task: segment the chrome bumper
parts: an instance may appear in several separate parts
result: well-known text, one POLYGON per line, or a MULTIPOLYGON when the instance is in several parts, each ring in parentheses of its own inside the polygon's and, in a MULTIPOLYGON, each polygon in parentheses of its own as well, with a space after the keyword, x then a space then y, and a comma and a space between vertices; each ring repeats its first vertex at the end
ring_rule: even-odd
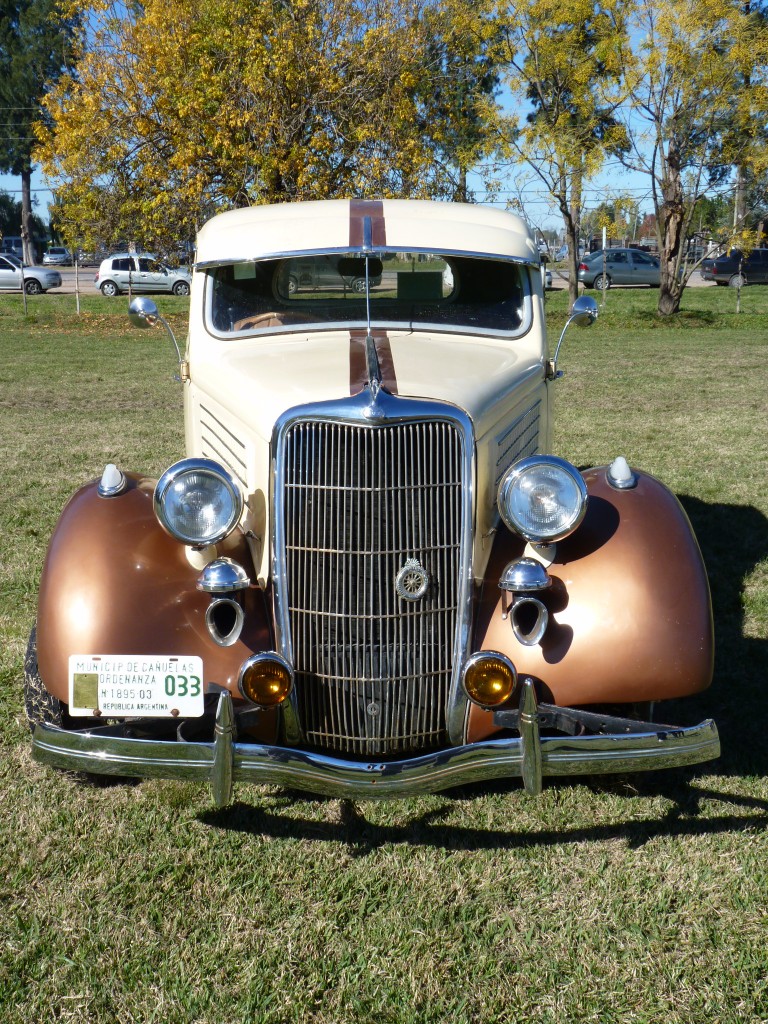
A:
POLYGON ((349 761, 290 748, 236 742, 232 701, 227 692, 218 699, 214 742, 183 742, 100 735, 96 732, 71 732, 48 725, 36 725, 32 742, 34 759, 54 767, 100 774, 209 782, 215 804, 222 807, 230 801, 234 782, 276 785, 334 797, 364 799, 404 797, 491 779, 520 776, 528 793, 540 793, 543 777, 636 772, 695 764, 719 757, 720 745, 716 724, 710 719, 689 728, 641 725, 645 731, 604 735, 541 736, 540 717, 532 687, 525 687, 519 711, 519 737, 486 740, 407 759, 385 763, 349 761))

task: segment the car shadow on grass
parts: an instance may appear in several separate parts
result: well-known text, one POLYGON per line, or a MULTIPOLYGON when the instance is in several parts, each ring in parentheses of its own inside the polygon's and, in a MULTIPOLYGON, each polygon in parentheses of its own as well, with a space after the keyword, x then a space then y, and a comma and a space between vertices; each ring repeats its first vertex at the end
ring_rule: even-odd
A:
MULTIPOLYGON (((350 856, 365 857, 386 846, 416 846, 453 851, 518 849, 621 840, 631 848, 639 848, 654 839, 702 836, 765 829, 768 825, 768 801, 691 784, 679 778, 680 773, 667 773, 678 777, 633 793, 637 796, 658 794, 672 801, 665 813, 638 819, 633 809, 633 819, 585 826, 534 828, 494 828, 468 827, 442 820, 455 812, 454 800, 479 799, 490 792, 510 797, 509 815, 513 819, 520 799, 536 799, 521 797, 517 780, 489 786, 466 787, 461 793, 440 793, 440 805, 399 824, 378 824, 366 818, 365 804, 347 800, 331 801, 334 820, 320 820, 294 813, 307 795, 285 793, 269 798, 269 806, 254 806, 238 803, 224 809, 202 813, 200 821, 210 827, 278 840, 285 839, 336 843, 346 847, 350 856), (722 802, 727 812, 704 817, 703 803, 722 802)), ((530 824, 530 805, 524 813, 530 824)))
POLYGON ((682 497, 681 501, 697 536, 710 580, 715 632, 715 669, 712 687, 694 699, 670 703, 669 711, 674 714, 678 708, 687 715, 701 713, 701 717, 713 717, 718 724, 722 750, 716 769, 723 774, 743 777, 768 775, 768 689, 768 638, 744 636, 744 594, 746 582, 757 566, 768 558, 768 519, 754 507, 708 504, 692 497, 682 497))
MULTIPOLYGON (((694 767, 626 776, 608 776, 545 781, 546 790, 586 785, 593 792, 610 794, 633 801, 632 820, 566 828, 471 828, 442 822, 459 803, 496 795, 509 798, 511 817, 522 798, 520 779, 471 784, 437 795, 440 806, 418 814, 404 824, 380 825, 366 819, 365 802, 334 800, 281 790, 260 806, 240 804, 202 814, 202 822, 212 827, 278 838, 298 838, 344 844, 353 856, 364 856, 388 844, 416 845, 454 850, 503 849, 621 839, 634 848, 656 838, 718 834, 768 828, 768 800, 716 787, 716 777, 758 778, 768 775, 768 691, 768 639, 744 637, 743 586, 755 567, 768 557, 768 521, 756 508, 708 504, 692 497, 680 498, 696 532, 708 571, 712 593, 716 642, 715 676, 712 687, 700 695, 662 705, 656 718, 676 724, 690 724, 711 716, 718 724, 723 752, 719 761, 694 767), (660 798, 669 802, 666 811, 638 818, 635 800, 660 798), (326 821, 300 815, 301 803, 324 802, 331 808, 326 821), (723 814, 712 813, 712 804, 722 804, 723 814)), ((524 813, 530 824, 530 805, 524 813)))

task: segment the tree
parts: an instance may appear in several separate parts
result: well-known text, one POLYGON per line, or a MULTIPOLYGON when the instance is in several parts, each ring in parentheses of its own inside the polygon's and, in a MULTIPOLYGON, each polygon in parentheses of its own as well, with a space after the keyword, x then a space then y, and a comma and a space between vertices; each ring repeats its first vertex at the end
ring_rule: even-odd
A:
POLYGON ((582 215, 582 227, 587 235, 597 236, 605 227, 610 245, 625 245, 636 238, 640 224, 639 202, 629 194, 616 194, 603 201, 593 210, 582 215))
POLYGON ((212 0, 199 6, 183 0, 149 0, 126 7, 96 0, 75 0, 86 21, 79 40, 76 72, 63 78, 46 103, 51 125, 40 132, 40 156, 47 174, 60 183, 58 216, 88 244, 137 236, 154 245, 172 236, 189 237, 214 210, 260 203, 354 195, 451 195, 455 184, 435 154, 445 148, 461 117, 461 110, 447 111, 435 83, 451 101, 456 90, 445 91, 444 48, 434 32, 443 30, 436 0, 400 0, 347 3, 340 0, 212 0))
MULTIPOLYGON (((753 88, 752 66, 748 63, 742 69, 741 77, 734 82, 732 102, 732 115, 723 137, 723 158, 731 161, 735 169, 734 195, 732 224, 736 231, 744 225, 750 208, 756 201, 755 191, 764 191, 764 184, 759 181, 755 173, 754 156, 768 145, 768 125, 750 117, 750 103, 745 103, 744 98, 753 88)), ((763 0, 741 0, 741 11, 752 20, 756 29, 768 29, 768 10, 763 0)))
MULTIPOLYGON (((6 191, 0 191, 0 239, 9 235, 15 235, 22 220, 22 203, 13 199, 6 191)), ((41 219, 32 212, 29 223, 32 236, 43 237, 46 233, 46 227, 41 219)))
POLYGON ((492 25, 489 19, 463 0, 445 0, 424 12, 429 26, 425 65, 430 73, 421 76, 418 94, 434 146, 434 157, 453 188, 447 190, 448 197, 458 201, 468 202, 472 198, 467 175, 490 153, 489 124, 495 116, 499 77, 490 52, 492 25))
POLYGON ((77 19, 62 14, 58 0, 0 0, 0 169, 21 177, 22 208, 20 232, 26 262, 34 262, 31 250, 32 222, 31 182, 35 139, 32 125, 42 114, 41 103, 51 82, 55 81, 69 65, 72 39, 77 19))
MULTIPOLYGON (((626 163, 650 175, 656 218, 662 277, 657 311, 664 316, 678 311, 686 280, 684 269, 685 244, 699 200, 723 180, 723 165, 732 163, 735 116, 744 127, 758 117, 764 125, 768 113, 768 96, 765 89, 768 66, 768 35, 763 24, 738 0, 638 0, 633 7, 632 35, 636 42, 634 60, 628 63, 627 80, 630 99, 627 129, 633 144, 626 163), (738 88, 747 73, 752 83, 748 91, 738 88)), ((754 171, 766 162, 765 148, 753 147, 749 155, 754 171)))
POLYGON ((498 122, 498 151, 528 164, 550 194, 563 218, 569 253, 569 293, 571 304, 576 298, 581 209, 584 183, 599 170, 606 155, 620 153, 628 146, 624 130, 614 115, 621 98, 620 86, 626 42, 621 0, 574 0, 566 5, 559 0, 501 0, 495 11, 498 32, 495 52, 502 79, 509 89, 518 111, 501 117, 498 122))

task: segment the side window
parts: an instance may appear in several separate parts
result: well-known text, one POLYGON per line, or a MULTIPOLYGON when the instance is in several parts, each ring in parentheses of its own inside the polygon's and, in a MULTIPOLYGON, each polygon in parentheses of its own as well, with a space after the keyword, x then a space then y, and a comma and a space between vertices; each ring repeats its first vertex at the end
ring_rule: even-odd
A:
POLYGON ((12 264, 8 261, 0 257, 0 270, 5 270, 3 271, 11 270, 15 269, 12 264))
POLYGON ((145 258, 139 258, 139 271, 146 272, 157 274, 162 274, 166 273, 165 267, 153 259, 144 257, 145 258))
POLYGON ((628 264, 627 253, 620 251, 608 251, 607 257, 610 262, 616 264, 628 264))
POLYGON ((638 251, 633 251, 632 256, 633 262, 645 265, 654 265, 654 260, 644 252, 638 251))
POLYGON ((126 258, 121 258, 112 260, 112 270, 116 272, 120 271, 127 272, 132 269, 130 259, 126 258))

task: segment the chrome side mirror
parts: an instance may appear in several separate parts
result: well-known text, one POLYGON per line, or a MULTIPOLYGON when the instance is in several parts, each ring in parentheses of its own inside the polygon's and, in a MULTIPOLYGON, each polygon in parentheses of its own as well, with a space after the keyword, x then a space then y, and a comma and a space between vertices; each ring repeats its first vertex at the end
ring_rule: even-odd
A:
POLYGON ((161 323, 165 329, 174 347, 178 365, 178 372, 174 377, 179 383, 189 379, 188 365, 182 358, 178 343, 170 326, 160 313, 155 302, 147 296, 137 296, 130 302, 128 312, 131 323, 138 328, 149 328, 161 323))
POLYGON ((159 319, 161 319, 156 303, 151 298, 144 296, 140 296, 132 299, 130 303, 128 312, 131 323, 138 328, 147 328, 155 326, 159 319))
POLYGON ((547 379, 553 380, 562 376, 564 371, 558 371, 557 365, 560 349, 567 330, 573 324, 582 327, 590 326, 598 318, 599 310, 596 300, 592 296, 581 295, 574 303, 571 313, 564 327, 557 345, 554 358, 548 362, 547 379))
POLYGON ((579 327, 589 326, 595 322, 599 314, 599 308, 597 302, 592 296, 582 295, 576 299, 572 309, 571 316, 568 323, 574 323, 579 327))

